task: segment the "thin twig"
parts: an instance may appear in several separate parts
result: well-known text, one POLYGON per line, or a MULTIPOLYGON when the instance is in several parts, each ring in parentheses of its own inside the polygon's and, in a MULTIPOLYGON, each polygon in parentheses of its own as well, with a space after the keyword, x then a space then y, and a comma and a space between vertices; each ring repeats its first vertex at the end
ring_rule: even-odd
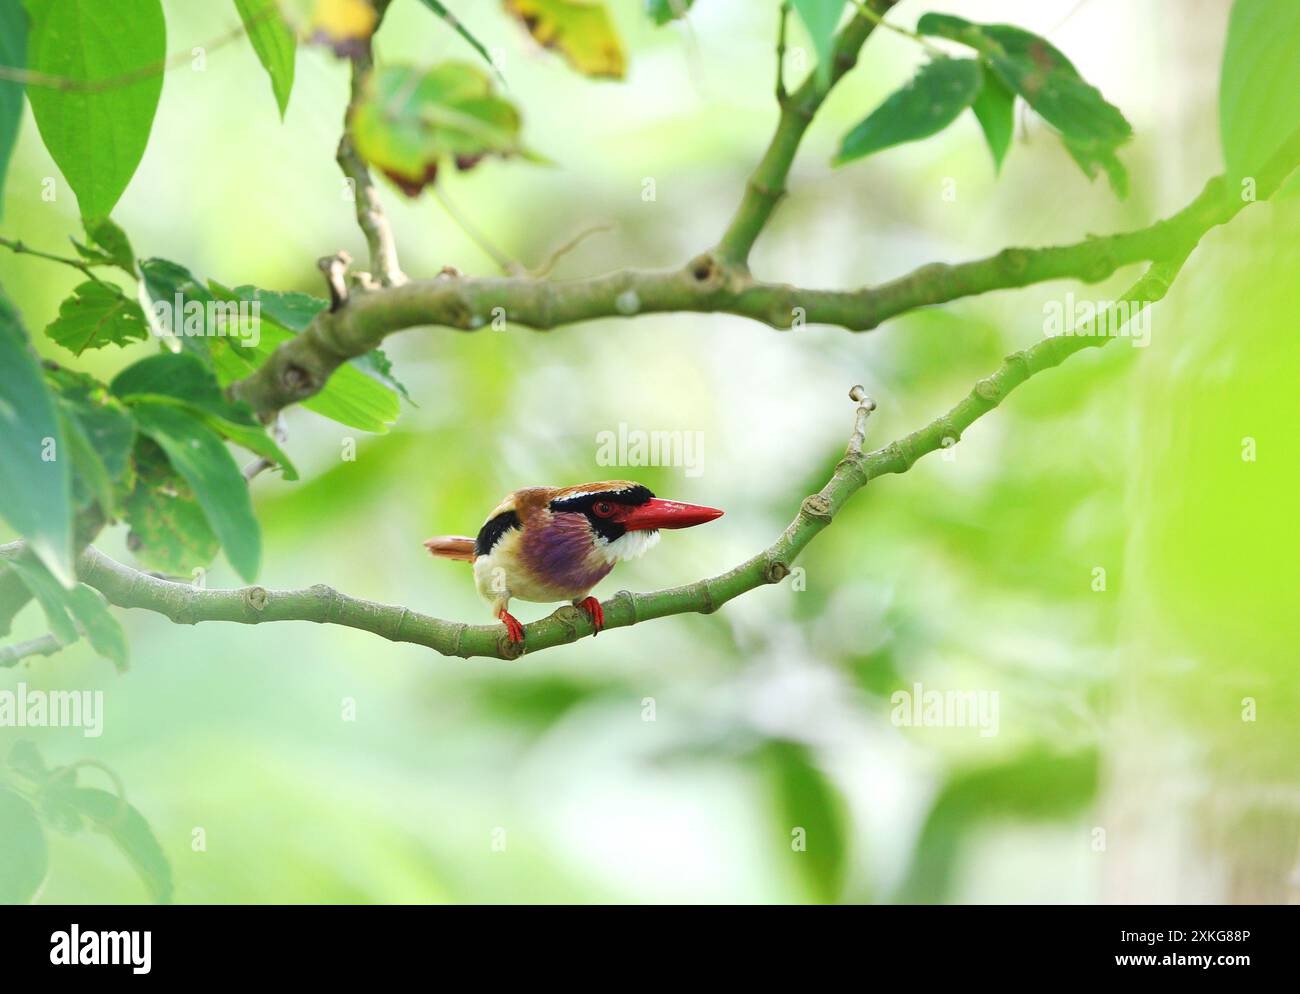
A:
POLYGON ((613 230, 614 226, 610 224, 602 224, 585 229, 555 250, 539 268, 530 271, 530 275, 535 279, 540 279, 548 276, 563 257, 575 249, 585 240, 595 234, 613 230))
MULTIPOLYGON (((876 26, 876 21, 859 12, 836 35, 831 63, 829 85, 825 85, 818 71, 810 72, 803 82, 782 104, 778 124, 764 155, 748 180, 741 201, 714 252, 720 262, 744 268, 754 244, 785 194, 785 184, 805 132, 831 90, 856 62, 859 51, 876 26)), ((871 0, 883 9, 889 9, 898 0, 871 0)))
POLYGON ((784 75, 784 61, 786 52, 787 28, 790 9, 789 0, 782 0, 778 14, 778 33, 776 49, 776 99, 779 106, 784 107, 788 96, 784 75))
POLYGON ((60 651, 64 646, 62 642, 52 634, 47 634, 37 638, 0 647, 0 668, 11 668, 24 659, 37 656, 50 656, 60 651))
POLYGON ((932 55, 942 57, 948 54, 943 48, 937 45, 930 39, 916 32, 884 20, 883 16, 879 15, 861 0, 850 0, 860 12, 877 25, 901 36, 906 37, 922 46, 932 55))
MULTIPOLYGON (((31 248, 20 240, 13 240, 0 235, 0 245, 11 250, 16 254, 24 254, 50 261, 74 268, 81 272, 94 282, 101 284, 107 282, 94 273, 90 267, 95 264, 82 260, 60 256, 31 248)), ((102 265, 111 265, 107 262, 102 265)))
POLYGON ((519 275, 526 272, 523 266, 500 250, 458 209, 448 196, 440 183, 435 182, 432 187, 435 198, 446 213, 468 238, 504 272, 509 275, 519 275))
MULTIPOLYGON (((373 66, 373 55, 369 39, 351 59, 350 96, 344 116, 344 125, 336 155, 336 162, 351 185, 357 223, 366 239, 369 252, 371 273, 380 286, 390 287, 403 285, 408 280, 401 268, 394 234, 379 197, 379 193, 365 161, 356 150, 351 128, 354 111, 364 97, 364 84, 373 66)), ((388 4, 376 4, 377 17, 382 20, 388 4)))
POLYGON ((860 385, 855 385, 849 392, 850 399, 858 403, 854 430, 850 438, 846 451, 846 456, 852 458, 861 456, 863 445, 865 441, 866 425, 868 417, 876 408, 875 401, 867 395, 864 388, 860 385))

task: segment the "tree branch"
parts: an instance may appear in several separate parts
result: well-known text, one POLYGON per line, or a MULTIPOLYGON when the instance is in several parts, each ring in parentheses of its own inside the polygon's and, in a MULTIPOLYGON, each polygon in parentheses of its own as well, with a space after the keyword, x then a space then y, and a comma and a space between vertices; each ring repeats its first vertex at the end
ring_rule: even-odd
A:
MULTIPOLYGON (((830 90, 856 63, 859 51, 876 26, 871 18, 859 10, 840 32, 835 43, 830 86, 820 84, 815 68, 793 94, 785 95, 778 63, 778 100, 780 115, 775 132, 763 157, 748 180, 739 207, 714 252, 720 261, 745 269, 750 251, 785 193, 786 180, 804 134, 830 90)), ((878 15, 888 11, 898 0, 870 0, 869 5, 878 15)), ((785 11, 783 7, 781 31, 778 43, 778 61, 784 56, 784 25, 785 11)))
MULTIPOLYGON (((819 290, 753 280, 748 271, 705 253, 682 269, 659 272, 626 270, 588 279, 560 282, 523 278, 435 278, 380 290, 357 289, 341 309, 322 313, 306 331, 280 346, 254 373, 231 388, 266 420, 284 407, 315 395, 341 363, 377 347, 388 333, 419 326, 438 326, 473 331, 500 314, 513 323, 543 330, 600 318, 671 312, 730 313, 783 330, 814 322, 864 332, 911 310, 984 293, 1065 278, 1098 282, 1125 265, 1187 254, 1210 229, 1232 218, 1247 204, 1217 176, 1184 210, 1139 230, 1047 248, 1009 248, 986 258, 959 264, 931 264, 879 286, 848 290, 819 290)), ((1259 197, 1266 200, 1300 161, 1300 130, 1296 131, 1257 179, 1259 197)))
MULTIPOLYGON (((372 42, 368 38, 361 49, 351 57, 350 99, 345 112, 343 130, 336 156, 339 167, 351 184, 357 222, 367 241, 372 276, 383 287, 403 285, 407 280, 400 267, 394 235, 379 198, 379 193, 366 164, 357 151, 352 138, 351 121, 355 108, 362 101, 365 81, 373 66, 372 42)), ((375 4, 377 19, 374 31, 378 29, 388 5, 387 0, 375 4)))
POLYGON ((0 668, 11 668, 24 659, 36 656, 50 656, 62 650, 65 646, 52 633, 37 638, 0 647, 0 668))
MULTIPOLYGON (((857 386, 850 395, 859 403, 846 453, 821 491, 804 499, 794 520, 771 546, 725 573, 690 584, 649 593, 619 592, 604 604, 604 629, 626 627, 656 618, 685 613, 711 613, 730 600, 757 587, 779 582, 788 575, 796 558, 855 493, 875 477, 906 472, 921 456, 956 443, 969 426, 1000 404, 1012 390, 1033 375, 1053 367, 1084 348, 1102 346, 1112 339, 1097 328, 1117 330, 1115 314, 1130 318, 1164 296, 1186 257, 1185 252, 1153 265, 1108 312, 1069 336, 1050 338, 1009 356, 997 371, 976 383, 969 395, 942 416, 904 438, 865 454, 861 452, 866 418, 875 405, 857 386)), ((79 576, 117 606, 151 610, 179 623, 227 621, 249 624, 296 620, 335 624, 369 631, 392 641, 420 644, 448 656, 508 658, 568 643, 593 633, 589 615, 574 607, 565 605, 546 618, 525 626, 525 646, 510 642, 502 625, 470 625, 442 620, 403 607, 354 598, 323 585, 297 590, 274 591, 258 586, 227 590, 208 590, 153 577, 117 563, 89 547, 79 559, 79 576)))

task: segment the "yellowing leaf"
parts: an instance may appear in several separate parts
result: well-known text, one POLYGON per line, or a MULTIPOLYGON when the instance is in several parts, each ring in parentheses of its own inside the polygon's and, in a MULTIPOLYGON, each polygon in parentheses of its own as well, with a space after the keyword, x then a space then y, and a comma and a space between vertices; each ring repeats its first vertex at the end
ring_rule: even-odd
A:
POLYGON ((605 3, 601 0, 505 0, 506 9, 521 20, 538 43, 545 47, 557 49, 575 70, 587 76, 622 79, 626 71, 626 56, 605 3))
POLYGON ((377 25, 378 17, 370 0, 296 0, 286 11, 309 41, 327 44, 341 57, 347 57, 363 51, 377 25))
POLYGON ((519 141, 520 117, 513 104, 494 94, 490 78, 473 65, 448 61, 425 72, 408 66, 383 67, 371 73, 366 83, 363 98, 353 113, 352 130, 358 152, 412 196, 435 179, 440 163, 449 158, 461 169, 470 168, 485 155, 524 153, 519 141))

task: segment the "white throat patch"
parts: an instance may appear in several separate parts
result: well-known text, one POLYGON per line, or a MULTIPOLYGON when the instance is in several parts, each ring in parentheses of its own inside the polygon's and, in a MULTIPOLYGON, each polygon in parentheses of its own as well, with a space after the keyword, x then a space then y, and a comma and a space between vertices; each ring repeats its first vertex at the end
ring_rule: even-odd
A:
POLYGON ((629 531, 614 541, 603 540, 596 545, 607 562, 614 563, 618 561, 638 558, 658 543, 660 538, 660 530, 645 530, 629 531))

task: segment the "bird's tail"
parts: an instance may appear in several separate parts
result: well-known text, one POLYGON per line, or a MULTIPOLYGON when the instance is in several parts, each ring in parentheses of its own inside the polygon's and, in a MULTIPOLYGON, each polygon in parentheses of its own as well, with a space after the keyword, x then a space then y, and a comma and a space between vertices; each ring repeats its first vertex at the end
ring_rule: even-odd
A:
POLYGON ((461 536, 438 536, 429 539, 424 542, 425 547, 436 557, 472 562, 474 558, 475 540, 469 537, 461 536))

